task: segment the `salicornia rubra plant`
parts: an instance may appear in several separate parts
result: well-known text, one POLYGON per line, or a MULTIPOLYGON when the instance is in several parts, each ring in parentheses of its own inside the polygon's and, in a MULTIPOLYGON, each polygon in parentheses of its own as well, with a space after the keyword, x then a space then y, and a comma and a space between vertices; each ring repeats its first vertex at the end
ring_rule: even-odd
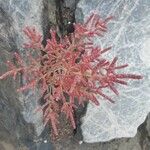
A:
POLYGON ((97 14, 92 14, 87 20, 84 24, 74 24, 75 31, 69 35, 58 39, 58 36, 56 39, 56 32, 51 30, 51 38, 47 40, 47 43, 45 47, 42 44, 42 37, 34 28, 26 27, 24 30, 25 35, 29 38, 28 42, 24 44, 24 48, 37 52, 36 56, 31 52, 27 51, 27 58, 26 63, 19 54, 15 53, 16 64, 11 62, 7 61, 8 71, 0 76, 0 79, 3 79, 9 76, 13 76, 15 80, 17 74, 21 73, 23 76, 27 84, 24 85, 17 90, 22 91, 36 88, 38 86, 41 92, 41 96, 45 95, 44 96, 45 103, 37 109, 43 111, 43 115, 45 124, 50 123, 52 127, 54 135, 58 135, 57 127, 60 113, 65 113, 68 120, 69 119, 73 127, 76 128, 74 117, 74 111, 77 107, 75 104, 75 99, 77 100, 79 105, 84 103, 84 101, 91 101, 97 105, 101 102, 97 99, 97 95, 101 96, 107 100, 113 103, 114 102, 108 94, 103 92, 103 89, 108 88, 118 96, 119 93, 115 86, 117 84, 127 85, 126 79, 139 79, 143 78, 139 75, 122 73, 117 73, 117 70, 122 69, 128 66, 127 64, 117 65, 118 58, 116 57, 112 60, 108 60, 103 57, 103 54, 109 51, 112 47, 104 48, 94 46, 93 41, 93 37, 101 37, 107 30, 107 24, 112 17, 107 18, 104 20, 97 14))

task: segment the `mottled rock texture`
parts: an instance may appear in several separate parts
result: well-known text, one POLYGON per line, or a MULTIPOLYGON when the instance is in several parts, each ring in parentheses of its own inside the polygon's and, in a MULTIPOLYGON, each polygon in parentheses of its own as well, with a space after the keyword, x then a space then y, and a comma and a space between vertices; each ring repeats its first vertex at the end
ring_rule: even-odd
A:
MULTIPOLYGON (((4 81, 0 81, 0 141, 3 141, 11 143, 16 147, 20 143, 19 139, 24 141, 27 139, 32 141, 34 133, 34 129, 32 125, 27 123, 26 122, 21 112, 22 112, 22 105, 19 101, 19 96, 16 92, 15 87, 18 85, 11 80, 10 78, 4 81)), ((15 43, 15 31, 11 23, 12 23, 12 19, 6 12, 6 11, 1 8, 0 9, 1 10, 0 17, 0 54, 0 72, 6 71, 5 65, 4 63, 7 59, 11 59, 9 52, 13 51, 17 47, 15 43)), ((2 148, 3 146, 0 146, 1 148, 3 150, 6 148, 2 148)))
MULTIPOLYGON (((74 14, 78 0, 11 0, 0 0, 0 74, 6 71, 6 67, 4 62, 9 59, 13 59, 10 53, 11 52, 17 51, 24 56, 24 50, 21 46, 24 40, 26 40, 22 33, 22 29, 27 25, 34 26, 43 34, 44 40, 49 36, 48 32, 51 26, 57 27, 56 24, 58 25, 58 32, 62 32, 65 31, 70 32, 70 27, 67 22, 73 23, 75 21, 74 14)), ((10 78, 4 81, 0 81, 0 150, 51 150, 52 146, 49 141, 49 128, 44 129, 42 123, 42 119, 41 114, 34 114, 33 112, 34 108, 38 105, 39 95, 32 92, 31 91, 27 93, 23 94, 16 93, 16 88, 23 82, 19 76, 16 83, 10 78)), ((150 150, 150 116, 148 116, 147 120, 139 127, 136 136, 132 138, 126 138, 116 139, 109 142, 92 144, 88 144, 84 143, 80 146, 78 142, 82 139, 81 131, 79 129, 73 138, 60 140, 59 142, 55 142, 55 148, 53 149, 60 150, 125 150, 150 150)), ((82 9, 78 7, 76 14, 78 17, 78 21, 83 21, 84 15, 82 9)), ((144 55, 146 50, 142 53, 142 58, 149 57, 144 55)), ((81 116, 81 113, 79 109, 79 114, 77 114, 77 117, 81 116)), ((148 60, 143 59, 147 65, 148 64, 148 60)), ((145 45, 144 49, 148 48, 145 45)), ((46 40, 42 43, 45 44, 46 40)))
MULTIPOLYGON (((16 93, 16 88, 23 82, 21 78, 18 77, 17 82, 14 82, 11 78, 5 79, 7 80, 0 81, 0 139, 1 143, 0 150, 4 149, 5 150, 9 150, 9 148, 4 148, 6 147, 5 143, 9 143, 13 149, 23 149, 23 147, 30 148, 34 145, 36 145, 36 141, 39 134, 40 135, 44 128, 43 127, 41 114, 35 114, 34 111, 38 103, 39 95, 30 91, 23 94, 16 93)), ((7 60, 13 59, 11 53, 16 51, 22 55, 24 54, 24 50, 22 47, 23 41, 27 40, 24 36, 22 31, 25 26, 35 26, 42 34, 43 27, 42 23, 44 18, 43 15, 44 2, 41 0, 32 0, 34 1, 26 0, 21 1, 19 0, 0 0, 0 74, 6 71, 5 61, 7 60)), ((25 59, 25 56, 22 57, 25 59)))
MULTIPOLYGON (((39 32, 43 33, 44 40, 43 41, 44 45, 48 36, 49 38, 49 28, 54 27, 61 34, 67 27, 69 21, 73 22, 72 21, 72 14, 75 9, 74 2, 77 1, 69 2, 71 1, 66 2, 54 0, 21 0, 0 0, 0 75, 6 71, 6 66, 4 62, 7 60, 13 59, 10 53, 16 51, 22 55, 25 60, 26 56, 24 55, 25 51, 22 47, 22 44, 26 41, 26 37, 24 36, 22 31, 24 27, 29 26, 34 26, 39 32), (63 21, 61 18, 63 15, 63 21), (69 6, 71 8, 69 11, 69 6)), ((51 149, 51 145, 48 141, 49 140, 50 132, 49 128, 44 129, 42 121, 42 113, 34 113, 36 107, 37 107, 40 97, 38 94, 38 88, 35 92, 29 91, 22 94, 20 93, 16 93, 16 88, 21 84, 26 82, 19 76, 16 83, 10 78, 4 81, 0 81, 0 118, 1 116, 0 125, 0 149, 9 150, 9 148, 19 150, 17 149, 23 150, 23 148, 34 150, 34 149, 43 150, 51 149), (44 144, 45 139, 47 142, 44 144)))
POLYGON ((79 144, 80 137, 79 136, 73 139, 71 139, 67 141, 64 140, 56 143, 55 146, 56 148, 54 149, 59 150, 94 150, 149 150, 150 148, 150 133, 149 135, 150 127, 149 128, 150 120, 150 116, 149 114, 145 122, 139 127, 136 136, 132 138, 125 138, 115 139, 107 142, 89 143, 91 144, 85 143, 79 144))
POLYGON ((76 19, 80 21, 80 20, 85 19, 90 12, 94 12, 98 13, 103 17, 115 16, 110 22, 108 26, 108 31, 104 37, 100 38, 94 39, 95 44, 100 46, 103 48, 110 46, 112 46, 112 50, 107 53, 105 57, 111 60, 114 56, 118 56, 118 60, 117 64, 124 64, 128 63, 129 67, 120 72, 130 73, 129 72, 143 75, 143 79, 139 81, 128 81, 128 86, 125 87, 117 85, 116 86, 120 94, 117 96, 113 95, 110 90, 105 91, 109 95, 115 100, 115 104, 112 104, 100 97, 99 96, 100 106, 96 108, 93 104, 89 104, 87 110, 86 116, 82 118, 82 130, 84 141, 91 143, 94 142, 108 141, 115 138, 128 137, 133 137, 137 133, 137 129, 139 125, 143 123, 146 117, 150 111, 150 73, 150 67, 149 63, 150 57, 149 50, 150 36, 149 32, 150 26, 150 16, 148 12, 150 11, 150 0, 134 0, 136 1, 128 0, 111 0, 80 0, 80 2, 78 3, 76 19))

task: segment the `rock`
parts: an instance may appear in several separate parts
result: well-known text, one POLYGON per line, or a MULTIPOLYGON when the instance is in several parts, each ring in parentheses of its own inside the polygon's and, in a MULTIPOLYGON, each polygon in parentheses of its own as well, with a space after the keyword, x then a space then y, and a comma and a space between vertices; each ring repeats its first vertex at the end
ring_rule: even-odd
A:
MULTIPOLYGON (((26 39, 26 38, 23 33, 23 29, 27 26, 34 26, 36 27, 38 31, 42 33, 42 17, 43 1, 41 0, 35 0, 31 2, 32 1, 27 0, 23 1, 14 0, 10 1, 2 1, 1 3, 1 7, 11 19, 13 21, 11 22, 10 23, 16 34, 15 36, 15 40, 14 44, 16 44, 16 49, 13 49, 14 52, 17 49, 18 51, 21 55, 24 53, 24 49, 22 49, 22 46, 26 39), (5 8, 8 7, 7 9, 5 8)), ((22 105, 23 105, 22 114, 23 114, 26 121, 35 125, 35 128, 38 135, 42 132, 43 128, 42 126, 41 115, 38 114, 38 115, 33 114, 34 110, 37 105, 37 100, 39 99, 39 95, 35 94, 31 91, 32 92, 27 93, 27 95, 20 95, 19 99, 22 105)))
MULTIPOLYGON (((68 21, 73 22, 72 19, 74 20, 72 12, 75 8, 74 3, 69 2, 65 3, 63 1, 63 6, 61 6, 60 1, 52 0, 32 0, 34 1, 26 0, 21 1, 19 0, 0 0, 0 52, 0 75, 6 71, 5 61, 12 59, 10 52, 14 52, 16 51, 22 55, 25 61, 26 60, 25 49, 22 48, 22 44, 27 40, 22 31, 26 26, 34 26, 39 32, 43 33, 44 41, 43 39, 43 44, 46 45, 46 40, 49 36, 49 30, 52 26, 57 28, 58 20, 63 16, 64 20, 59 23, 65 25, 65 29, 66 31, 68 21), (59 18, 55 15, 59 15, 59 18)), ((32 149, 32 150, 37 149, 44 149, 44 144, 46 149, 48 149, 48 146, 51 145, 49 140, 50 134, 50 130, 48 127, 47 132, 43 132, 44 128, 42 120, 42 113, 35 113, 35 109, 38 105, 38 102, 41 97, 38 93, 39 93, 37 88, 35 92, 29 91, 22 93, 16 93, 16 88, 19 87, 20 83, 26 83, 21 77, 15 82, 10 78, 0 82, 0 114, 1 118, 0 125, 0 135, 2 143, 0 143, 5 150, 9 145, 13 145, 14 149, 20 149, 19 144, 23 146, 20 148, 26 147, 32 149), (47 144, 43 143, 44 139, 48 141, 47 144)), ((65 134, 66 138, 68 136, 65 134)), ((71 131, 72 134, 72 128, 71 131)))
MULTIPOLYGON (((4 146, 0 146, 1 147, 3 147, 3 150, 9 150, 8 147, 15 147, 17 148, 19 144, 19 140, 29 141, 32 139, 35 132, 33 127, 30 123, 26 123, 22 114, 22 106, 20 102, 19 101, 19 97, 17 93, 16 94, 16 89, 17 83, 14 83, 12 79, 10 78, 4 81, 0 81, 0 119, 1 117, 0 124, 0 144, 4 146)), ((11 59, 11 57, 9 53, 10 52, 17 47, 15 42, 16 38, 16 34, 14 29, 11 23, 12 22, 12 18, 1 8, 0 9, 0 26, 1 30, 0 39, 0 71, 1 73, 6 71, 6 67, 4 63, 6 60, 11 59)), ((24 145, 22 144, 20 143, 20 145, 24 145)))
MULTIPOLYGON (((88 142, 99 141, 107 141, 110 139, 124 136, 129 135, 131 130, 133 130, 131 137, 135 135, 137 127, 143 122, 149 110, 145 105, 149 106, 149 93, 148 82, 149 56, 147 53, 147 44, 150 41, 143 39, 149 37, 147 33, 149 31, 148 27, 148 16, 144 18, 146 13, 149 1, 144 0, 141 4, 141 0, 137 1, 134 5, 133 1, 129 3, 124 3, 120 0, 114 1, 108 1, 101 0, 99 5, 97 11, 101 10, 102 16, 106 17, 108 12, 113 12, 118 19, 110 24, 110 31, 107 38, 102 40, 105 46, 114 43, 114 48, 108 57, 112 57, 112 55, 118 53, 122 60, 122 62, 127 61, 132 64, 128 71, 134 71, 139 73, 143 73, 147 80, 142 80, 143 84, 138 82, 130 82, 130 88, 123 89, 125 94, 121 91, 119 99, 114 97, 118 102, 113 106, 110 104, 102 102, 102 108, 94 108, 91 103, 88 107, 87 114, 83 119, 82 132, 83 130, 84 141, 88 142), (127 127, 123 128, 122 122, 115 124, 113 124, 117 118, 122 115, 124 123, 127 127), (131 102, 123 110, 128 112, 127 114, 122 112, 121 108, 124 108, 124 101, 131 102), (93 137, 94 131, 101 133, 97 137, 93 137), (122 53, 119 48, 127 51, 129 49, 130 53, 122 53), (113 112, 115 112, 115 117, 110 121, 110 117, 113 112), (145 8, 137 15, 136 11, 140 12, 140 8, 144 6, 145 3, 145 8), (111 128, 109 125, 119 125, 119 131, 118 126, 111 128), (131 108, 134 110, 134 115, 130 113, 131 108), (136 102, 141 104, 141 106, 137 108, 136 102), (101 123, 97 129, 98 122, 97 117, 101 123), (139 55, 138 48, 141 49, 141 55, 139 55), (139 116, 133 119, 132 117, 137 115, 138 112, 139 116), (103 112, 107 109, 107 115, 103 112), (92 123, 90 117, 94 118, 92 123), (132 48, 134 53, 130 52, 132 48), (112 25, 117 22, 116 26, 112 25), (135 88, 135 83, 136 85, 139 88, 135 88), (135 38, 137 42, 135 46, 135 38), (134 55, 136 51, 138 55, 134 55), (89 129, 89 134, 86 129, 89 129), (100 132, 98 131, 104 131, 105 133, 100 132), (124 7, 124 10, 120 7, 124 7), (139 59, 134 59, 135 57, 139 59)), ((34 109, 37 107, 40 96, 36 93, 30 92, 23 94, 16 93, 16 89, 20 84, 21 80, 19 77, 16 83, 10 77, 9 79, 0 82, 0 150, 37 150, 52 149, 49 139, 49 128, 44 129, 42 122, 42 116, 40 113, 34 114, 34 109)), ((22 55, 25 53, 21 46, 26 39, 23 35, 22 30, 26 25, 35 26, 41 33, 43 32, 44 40, 48 37, 47 33, 51 25, 55 25, 57 21, 55 14, 56 9, 58 9, 54 0, 5 0, 0 0, 0 74, 6 71, 5 61, 12 58, 10 53, 16 50, 22 55)), ((139 127, 138 132, 134 138, 123 138, 104 143, 90 144, 78 144, 82 137, 80 134, 76 134, 77 138, 61 142, 55 143, 56 149, 60 149, 71 150, 69 149, 95 150, 99 149, 104 150, 149 150, 150 122, 150 117, 148 117, 147 121, 139 127)), ((79 0, 71 0, 73 1, 64 0, 64 5, 61 7, 63 14, 60 15, 65 19, 61 22, 67 27, 67 22, 74 22, 74 9, 77 8, 73 5, 79 0)), ((81 0, 79 4, 76 13, 77 20, 83 21, 85 15, 97 5, 98 0, 92 0, 92 6, 90 1, 81 0)), ((80 117, 81 113, 76 116, 80 117)))
POLYGON ((64 3, 65 1, 65 6, 69 8, 74 8, 76 3, 76 0, 65 0, 64 3))
POLYGON ((149 140, 150 134, 149 136, 148 132, 150 129, 148 126, 149 119, 150 113, 147 118, 143 124, 139 126, 136 136, 133 138, 124 138, 116 139, 106 142, 89 143, 82 142, 82 144, 79 143, 82 141, 78 141, 77 138, 73 140, 74 139, 69 140, 65 140, 57 142, 55 146, 56 146, 56 150, 72 150, 70 149, 77 150, 149 150, 150 146, 150 138, 149 140))
POLYGON ((143 75, 144 79, 137 81, 129 81, 128 87, 118 86, 120 93, 119 97, 111 95, 114 100, 116 101, 115 104, 111 104, 100 97, 100 107, 97 107, 92 104, 88 105, 86 116, 82 118, 82 130, 84 141, 90 143, 104 141, 108 141, 115 138, 128 137, 133 137, 136 135, 138 126, 143 123, 147 115, 150 111, 150 90, 149 86, 150 82, 150 72, 149 59, 150 57, 148 49, 149 41, 150 38, 149 33, 149 26, 150 22, 148 13, 150 10, 150 1, 148 0, 125 1, 117 0, 118 1, 100 0, 101 1, 93 0, 88 1, 86 0, 80 0, 77 7, 76 14, 76 20, 80 21, 84 19, 89 15, 90 15, 90 11, 95 11, 99 13, 103 17, 107 17, 111 15, 115 17, 109 25, 108 30, 104 38, 94 40, 98 44, 102 47, 113 46, 112 50, 105 56, 110 59, 117 55, 119 58, 121 64, 127 63, 131 66, 124 71, 128 72, 135 73, 143 75), (82 15, 84 18, 82 19, 82 15))
MULTIPOLYGON (((14 145, 16 150, 22 145, 22 150, 24 146, 25 147, 32 147, 32 145, 36 145, 35 139, 41 134, 44 128, 42 121, 42 113, 34 113, 35 109, 38 105, 38 101, 41 97, 36 93, 30 91, 23 94, 16 93, 16 88, 20 86, 21 78, 18 78, 17 82, 14 82, 10 77, 6 80, 0 81, 0 119, 1 117, 0 124, 0 137, 1 141, 5 141, 0 145, 5 145, 3 149, 10 150, 5 148, 7 142, 10 144, 14 145)), ((22 30, 26 26, 35 26, 39 32, 43 33, 43 9, 44 5, 43 0, 32 0, 34 1, 26 0, 21 1, 19 0, 0 0, 0 75, 6 71, 5 61, 12 59, 10 52, 18 51, 22 56, 25 50, 22 48, 22 44, 25 42, 26 38, 23 34, 22 30)), ((24 58, 25 60, 25 55, 24 58)))

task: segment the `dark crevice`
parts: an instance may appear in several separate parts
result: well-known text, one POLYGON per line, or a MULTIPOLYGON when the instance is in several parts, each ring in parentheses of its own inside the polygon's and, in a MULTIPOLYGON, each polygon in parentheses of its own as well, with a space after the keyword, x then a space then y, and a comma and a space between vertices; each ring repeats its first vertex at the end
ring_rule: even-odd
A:
POLYGON ((62 11, 62 7, 64 3, 64 1, 62 0, 55 0, 56 8, 56 21, 59 28, 60 33, 63 35, 64 33, 64 24, 62 12, 64 11, 62 11))
POLYGON ((42 43, 45 47, 46 43, 46 39, 50 38, 50 32, 49 31, 52 25, 51 21, 49 19, 49 14, 48 16, 49 12, 49 8, 48 5, 49 7, 48 2, 49 4, 48 0, 43 0, 43 8, 42 21, 43 35, 43 42, 42 43))
POLYGON ((65 6, 65 1, 63 0, 55 0, 56 4, 56 19, 60 34, 63 36, 68 34, 74 32, 73 24, 75 21, 75 6, 70 8, 65 6))
MULTIPOLYGON (((46 44, 46 40, 51 37, 50 36, 49 30, 54 28, 56 30, 59 37, 62 36, 67 35, 73 32, 74 32, 73 23, 77 22, 76 21, 75 18, 75 14, 76 6, 79 0, 76 0, 72 7, 67 7, 65 1, 66 0, 53 0, 53 2, 48 0, 44 0, 43 3, 44 4, 42 21, 43 31, 43 36, 44 38, 43 43, 44 47, 46 44), (52 18, 50 13, 51 9, 49 6, 52 4, 50 3, 53 3, 55 12, 53 15, 55 15, 56 20, 54 21, 49 18, 52 18)), ((81 130, 80 126, 81 126, 80 118, 85 114, 86 110, 87 104, 85 104, 85 107, 79 107, 75 112, 75 118, 77 126, 77 128, 73 131, 74 132, 70 131, 75 138, 75 139, 82 140, 81 130)), ((48 134, 49 136, 49 127, 46 127, 46 128, 43 132, 40 137, 46 139, 44 138, 49 139, 48 134)), ((64 124, 66 123, 63 120, 64 124)))
MULTIPOLYGON (((73 22, 74 23, 76 22, 75 17, 75 12, 77 4, 79 1, 80 0, 76 0, 73 6, 69 8, 70 7, 66 7, 65 2, 65 0, 58 0, 54 1, 56 2, 56 18, 57 24, 59 28, 59 30, 62 36, 67 35, 73 32, 74 32, 73 22)), ((82 140, 81 128, 79 127, 81 127, 81 123, 80 119, 86 112, 87 104, 86 102, 85 107, 81 107, 81 106, 76 110, 75 111, 75 116, 76 124, 77 128, 73 131, 74 140, 82 140)))

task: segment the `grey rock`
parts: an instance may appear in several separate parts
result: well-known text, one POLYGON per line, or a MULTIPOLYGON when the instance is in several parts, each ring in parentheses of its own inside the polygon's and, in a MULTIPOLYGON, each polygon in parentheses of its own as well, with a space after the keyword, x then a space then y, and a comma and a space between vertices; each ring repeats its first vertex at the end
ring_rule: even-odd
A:
MULTIPOLYGON (((25 146, 27 150, 26 144, 29 148, 32 145, 37 144, 33 141, 40 135, 44 128, 42 121, 42 113, 34 113, 38 105, 38 100, 40 99, 40 95, 36 94, 39 92, 35 92, 30 91, 23 94, 17 93, 16 92, 17 87, 19 87, 22 79, 19 77, 15 83, 11 78, 5 79, 7 80, 0 81, 0 119, 1 117, 0 124, 0 141, 5 141, 0 143, 5 148, 7 144, 3 144, 8 142, 13 145, 15 149, 19 149, 20 145, 23 149, 25 146)), ((0 0, 0 75, 6 71, 6 66, 5 64, 6 60, 12 60, 11 52, 17 51, 23 56, 24 60, 26 56, 24 55, 25 51, 22 47, 22 44, 26 41, 26 37, 24 35, 22 31, 26 26, 35 26, 39 32, 43 33, 43 26, 42 22, 44 17, 43 16, 43 10, 44 0, 32 0, 34 1, 26 0, 21 1, 19 0, 0 0)), ((5 149, 8 150, 10 149, 5 149)))
MULTIPOLYGON (((4 81, 0 81, 0 146, 0 150, 29 150, 51 149, 51 145, 49 141, 45 144, 42 139, 37 139, 38 135, 40 135, 44 128, 42 122, 42 118, 41 114, 34 114, 34 110, 38 104, 38 100, 40 97, 37 93, 29 92, 24 94, 20 94, 16 93, 16 89, 20 84, 20 80, 18 77, 18 82, 15 82, 10 78, 4 81)), ((54 15, 56 7, 55 6, 54 0, 48 0, 52 5, 49 4, 47 0, 0 0, 0 74, 6 71, 5 61, 12 58, 10 52, 18 50, 20 54, 24 55, 24 50, 21 46, 26 39, 22 33, 22 29, 27 25, 31 26, 34 25, 42 33, 43 29, 45 37, 49 27, 49 21, 53 24, 57 23, 56 22, 54 15), (50 12, 48 11, 53 10, 50 12)), ((135 137, 133 138, 123 138, 103 143, 89 144, 84 143, 80 145, 77 140, 73 142, 69 140, 58 143, 56 149, 63 149, 68 150, 72 149, 79 150, 100 150, 149 150, 150 144, 150 119, 149 115, 146 121, 140 127, 135 137)), ((121 22, 118 21, 119 28, 117 25, 114 32, 111 33, 110 38, 106 38, 104 44, 107 45, 112 44, 112 37, 122 37, 117 39, 114 43, 116 49, 118 50, 117 43, 123 43, 119 48, 128 48, 132 47, 132 41, 134 44, 134 38, 144 35, 148 36, 147 33, 149 30, 148 16, 143 20, 144 13, 147 9, 146 0, 144 0, 145 4, 140 3, 140 7, 144 7, 143 11, 137 15, 137 12, 133 13, 134 22, 133 26, 140 33, 135 35, 130 34, 130 41, 127 37, 129 43, 128 45, 124 44, 124 36, 116 36, 116 34, 121 33, 116 29, 121 28, 121 22), (146 23, 146 28, 142 28, 143 26, 138 22, 142 22, 145 26, 146 23), (134 25, 137 24, 136 28, 134 25)), ((92 4, 90 6, 91 0, 87 0, 88 10, 85 2, 83 6, 83 1, 81 1, 78 6, 76 14, 78 20, 83 21, 85 15, 89 13, 96 5, 97 0, 92 0, 92 4)), ((148 56, 149 56, 146 52, 147 47, 142 46, 143 50, 141 53, 140 58, 143 66, 138 66, 136 72, 139 72, 139 68, 146 67, 140 72, 145 72, 149 67, 149 61, 148 56)), ((107 7, 108 3, 111 7, 117 1, 112 1, 106 0, 102 5, 100 8, 102 12, 102 16, 106 16, 109 11, 110 7, 107 7)), ((116 16, 122 14, 122 9, 118 6, 123 5, 121 1, 118 1, 115 12, 116 16), (121 10, 118 14, 118 9, 121 10)), ((66 7, 73 8, 74 10, 74 0, 70 1, 66 0, 65 3, 66 7)), ((144 94, 149 89, 144 85, 141 94, 145 96, 144 94)), ((144 39, 140 39, 141 41, 136 46, 136 48, 140 46, 144 39)), ((146 117, 148 110, 142 110, 141 114, 144 112, 146 117)), ((129 17, 127 20, 133 22, 132 17, 129 17)), ((141 115, 141 124, 145 118, 141 115)), ((142 105, 149 96, 147 93, 147 97, 143 101, 142 105)), ((85 142, 87 137, 83 133, 85 142)), ((130 54, 126 54, 125 56, 127 59, 130 54)), ((113 26, 110 26, 111 31, 114 29, 113 26)), ((49 136, 47 129, 45 135, 49 136)), ((120 57, 123 55, 117 51, 120 57)), ((131 88, 135 86, 134 84, 131 84, 131 88)), ((115 10, 114 5, 111 10, 115 10)), ((136 97, 136 92, 132 92, 136 97)), ((136 81, 138 87, 140 87, 140 82, 139 85, 136 81)), ((130 63, 133 59, 129 59, 130 63)), ((130 91, 126 91, 126 93, 130 93, 130 91)), ((92 137, 91 135, 92 140, 96 140, 92 137)), ((128 10, 126 14, 128 17, 128 10)), ((127 61, 123 59, 122 62, 127 61)), ((122 19, 126 18, 125 15, 122 19)), ((146 46, 149 42, 145 43, 146 46)), ((132 62, 135 63, 136 59, 132 62)), ((149 103, 146 104, 149 106, 149 103)), ((149 1, 147 0, 147 4, 149 1)), ((149 73, 147 70, 147 74, 149 73)), ((147 84, 148 87, 148 81, 147 84)))
POLYGON ((75 6, 76 0, 65 0, 65 6, 70 8, 74 8, 75 6))
POLYGON ((100 101, 100 107, 95 107, 91 102, 88 106, 86 115, 82 119, 82 130, 84 141, 89 143, 103 141, 108 141, 115 138, 128 137, 133 137, 136 135, 138 126, 143 123, 146 117, 150 110, 150 79, 150 55, 149 51, 150 43, 149 29, 150 25, 149 15, 150 7, 150 0, 139 0, 133 1, 111 0, 81 0, 78 5, 76 14, 76 19, 80 21, 82 16, 77 14, 83 14, 84 20, 90 13, 92 11, 98 12, 102 17, 107 17, 111 15, 115 16, 115 19, 111 21, 108 28, 108 32, 104 38, 95 39, 95 43, 103 48, 109 46, 113 46, 112 50, 104 57, 111 59, 117 55, 120 61, 119 63, 122 64, 128 63, 131 66, 124 72, 129 72, 133 73, 142 74, 144 77, 144 79, 139 81, 129 81, 129 86, 127 87, 118 86, 120 93, 119 97, 109 94, 116 102, 115 104, 111 104, 107 102, 100 97, 98 97, 100 101))
MULTIPOLYGON (((1 8, 10 16, 12 21, 11 24, 16 34, 15 37, 15 43, 18 51, 21 55, 24 54, 24 49, 22 49, 22 45, 26 40, 26 38, 23 33, 23 29, 27 26, 34 26, 36 27, 38 31, 42 33, 42 25, 41 20, 42 22, 42 17, 43 1, 41 0, 33 0, 32 2, 28 0, 22 1, 16 0, 12 0, 10 1, 1 1, 1 8), (7 9, 5 8, 8 7, 7 9)), ((22 113, 26 121, 34 124, 37 135, 38 135, 42 132, 43 128, 42 124, 41 115, 37 113, 38 114, 35 114, 33 113, 35 109, 37 106, 37 100, 39 99, 39 95, 36 94, 31 91, 30 90, 27 94, 23 95, 19 95, 19 100, 22 105, 23 109, 22 108, 22 113)), ((10 28, 6 29, 9 30, 9 29, 10 28)), ((15 48, 14 51, 16 50, 15 48)))
MULTIPOLYGON (((30 123, 26 123, 26 122, 21 112, 22 112, 22 105, 19 101, 19 96, 16 92, 16 87, 18 86, 19 82, 15 82, 10 78, 8 78, 8 79, 4 81, 0 81, 0 132, 0 144, 1 144, 0 148, 2 148, 2 146, 4 150, 10 150, 5 148, 11 147, 15 149, 16 146, 17 148, 19 144, 19 140, 32 140, 33 137, 34 139, 34 135, 35 133, 34 128, 30 123), (8 142, 9 144, 6 143, 8 142)), ((9 59, 9 60, 12 59, 10 52, 12 52, 17 46, 15 42, 16 38, 16 34, 14 29, 11 23, 12 23, 12 19, 6 11, 1 8, 0 9, 0 74, 6 71, 6 67, 4 62, 9 59)), ((24 146, 20 142, 20 145, 24 146)))

